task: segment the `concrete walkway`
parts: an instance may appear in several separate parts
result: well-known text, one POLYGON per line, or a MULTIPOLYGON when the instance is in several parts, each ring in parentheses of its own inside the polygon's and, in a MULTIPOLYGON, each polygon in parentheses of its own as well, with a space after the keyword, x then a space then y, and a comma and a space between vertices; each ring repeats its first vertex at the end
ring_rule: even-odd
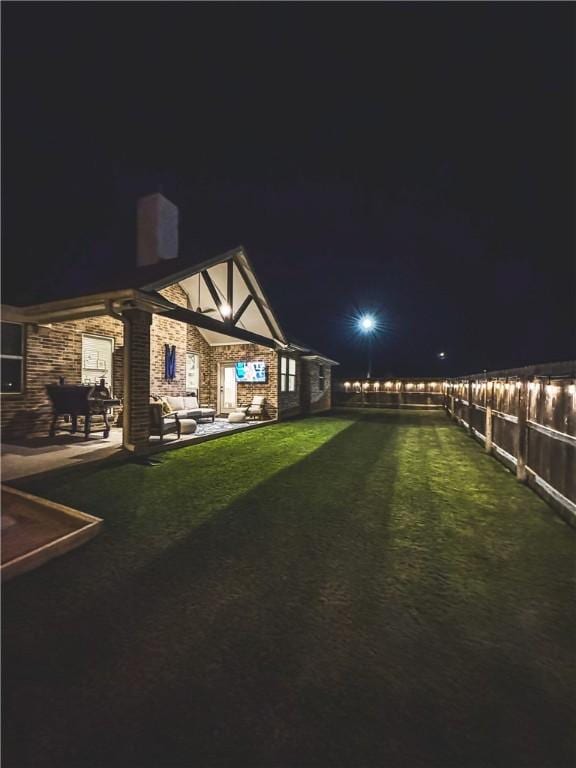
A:
POLYGON ((66 434, 57 435, 53 438, 47 437, 40 437, 20 443, 3 443, 1 447, 2 463, 2 481, 14 480, 66 467, 102 459, 122 451, 122 429, 112 428, 107 439, 98 434, 85 440, 83 434, 74 435, 66 434))

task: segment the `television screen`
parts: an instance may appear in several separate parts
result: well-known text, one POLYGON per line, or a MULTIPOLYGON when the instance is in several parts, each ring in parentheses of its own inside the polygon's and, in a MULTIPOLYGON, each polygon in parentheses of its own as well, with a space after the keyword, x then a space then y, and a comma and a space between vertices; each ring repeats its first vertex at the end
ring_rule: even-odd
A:
POLYGON ((267 383, 267 364, 262 361, 242 361, 235 364, 236 376, 236 381, 240 383, 267 383))

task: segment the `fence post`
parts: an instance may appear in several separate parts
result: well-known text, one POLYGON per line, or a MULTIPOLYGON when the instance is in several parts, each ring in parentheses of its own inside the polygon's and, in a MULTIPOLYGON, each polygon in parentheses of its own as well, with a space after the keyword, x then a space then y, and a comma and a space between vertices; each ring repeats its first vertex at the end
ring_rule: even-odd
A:
POLYGON ((493 424, 493 415, 492 411, 493 405, 494 382, 491 382, 491 390, 489 395, 488 392, 488 383, 486 383, 486 407, 485 446, 485 451, 490 454, 492 452, 493 424))
POLYGON ((526 463, 527 465, 527 450, 528 446, 526 422, 527 420, 527 404, 528 400, 527 396, 528 386, 527 380, 524 378, 520 380, 520 387, 518 390, 518 416, 516 440, 516 453, 517 463, 516 472, 517 480, 521 482, 526 482, 527 476, 526 463))
POLYGON ((469 428, 468 430, 470 435, 473 436, 473 417, 474 413, 473 394, 473 387, 472 380, 468 378, 468 420, 469 428))

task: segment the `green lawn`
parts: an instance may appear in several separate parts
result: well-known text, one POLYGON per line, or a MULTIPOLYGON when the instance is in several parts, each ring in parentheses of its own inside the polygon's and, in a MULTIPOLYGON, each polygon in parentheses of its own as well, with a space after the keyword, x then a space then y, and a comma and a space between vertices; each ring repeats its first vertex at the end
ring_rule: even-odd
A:
POLYGON ((441 413, 382 412, 343 413, 277 425, 162 454, 159 466, 124 465, 89 467, 26 485, 29 490, 105 518, 105 530, 94 542, 5 586, 3 608, 4 768, 261 768, 526 768, 571 768, 574 764, 574 594, 575 532, 441 413))

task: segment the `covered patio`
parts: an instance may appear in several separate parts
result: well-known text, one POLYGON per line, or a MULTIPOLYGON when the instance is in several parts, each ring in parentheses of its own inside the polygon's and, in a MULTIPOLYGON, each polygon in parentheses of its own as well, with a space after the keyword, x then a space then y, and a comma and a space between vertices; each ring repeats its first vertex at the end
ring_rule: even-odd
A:
MULTIPOLYGON (((263 404, 260 421, 273 421, 279 414, 278 350, 290 347, 260 292, 244 253, 235 251, 208 263, 149 282, 144 288, 110 292, 24 308, 7 308, 6 321, 27 328, 27 397, 5 400, 6 420, 5 473, 25 471, 18 465, 22 456, 44 465, 109 454, 120 448, 132 452, 144 452, 159 440, 150 423, 150 403, 172 401, 190 395, 210 419, 191 414, 198 422, 194 435, 183 429, 182 439, 187 441, 242 428, 245 424, 228 422, 229 415, 251 405, 257 396, 263 404), (56 420, 56 436, 48 438, 52 407, 46 396, 46 385, 57 380, 71 387, 98 383, 103 378, 116 404, 108 410, 112 429, 108 435, 94 423, 89 439, 70 433, 70 419, 56 420), (40 362, 42 371, 29 370, 40 362), (49 354, 51 359, 48 371, 45 361, 49 354), (19 434, 11 435, 14 424, 19 434), (8 422, 13 406, 14 418, 8 422)), ((164 439, 170 443, 174 436, 167 434, 164 439)))
POLYGON ((279 323, 243 246, 193 264, 177 257, 177 208, 159 193, 138 201, 137 266, 116 276, 91 274, 88 292, 70 296, 64 288, 61 298, 43 303, 3 307, 4 372, 2 382, 2 422, 5 474, 8 478, 30 472, 26 467, 37 466, 49 469, 62 463, 89 461, 121 451, 144 455, 159 442, 173 443, 180 433, 180 444, 250 427, 241 414, 251 409, 245 416, 267 422, 329 409, 332 360, 288 338, 279 323), (75 433, 76 424, 85 435, 75 433))

